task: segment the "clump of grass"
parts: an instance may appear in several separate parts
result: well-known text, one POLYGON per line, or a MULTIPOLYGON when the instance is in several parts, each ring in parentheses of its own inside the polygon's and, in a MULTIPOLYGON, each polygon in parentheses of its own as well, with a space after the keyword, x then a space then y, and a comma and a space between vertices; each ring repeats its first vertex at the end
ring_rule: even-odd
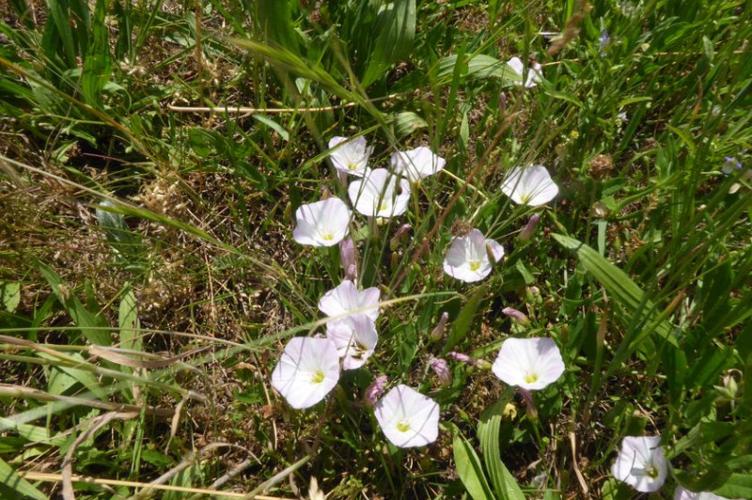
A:
MULTIPOLYGON (((741 2, 650 3, 596 2, 321 2, 95 3, 47 1, 47 5, 13 1, 0 26, 0 242, 0 363, 3 369, 0 459, 4 497, 124 497, 256 494, 298 498, 320 489, 333 497, 630 497, 634 484, 612 469, 626 436, 660 436, 667 476, 657 495, 669 499, 676 487, 736 498, 750 498, 750 372, 752 365, 749 146, 750 14, 741 2), (341 264, 338 250, 301 247, 292 238, 299 207, 335 195, 355 208, 335 171, 333 136, 364 137, 373 148, 368 166, 392 168, 391 155, 423 146, 447 160, 442 170, 413 185, 403 214, 377 222, 359 214, 347 219, 354 270, 341 264), (378 343, 361 368, 341 372, 337 385, 324 401, 303 412, 294 411, 271 385, 273 370, 290 337, 324 335, 328 322, 318 310, 321 297, 348 277, 379 290, 378 343), (438 436, 429 446, 401 450, 385 437, 363 397, 374 378, 388 378, 385 393, 403 383, 430 397, 441 408, 438 436), (552 338, 566 367, 562 377, 533 396, 503 384, 488 369, 506 338, 552 338), (466 284, 443 272, 447 248, 475 228, 505 249, 480 281, 466 284), (546 165, 560 191, 542 209, 516 204, 501 189, 514 166, 546 165)), ((644 469, 659 477, 662 465, 657 458, 644 469)))

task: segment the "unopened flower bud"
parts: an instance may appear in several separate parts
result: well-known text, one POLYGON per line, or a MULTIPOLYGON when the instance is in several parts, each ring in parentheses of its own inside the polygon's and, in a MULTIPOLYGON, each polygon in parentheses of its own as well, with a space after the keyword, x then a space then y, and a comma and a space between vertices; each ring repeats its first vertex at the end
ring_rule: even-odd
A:
POLYGON ((466 354, 453 351, 452 351, 447 354, 450 358, 455 360, 466 364, 473 365, 474 363, 473 359, 469 356, 466 354))
POLYGON ((385 387, 387 383, 388 379, 386 375, 380 375, 375 377, 373 381, 366 389, 364 395, 364 402, 370 406, 374 406, 384 391, 385 387))
POLYGON ((476 359, 475 361, 474 359, 474 364, 478 369, 485 370, 491 370, 492 366, 493 365, 489 362, 483 359, 476 359))
POLYGON ((412 228, 411 224, 404 224, 399 227, 390 241, 390 250, 395 251, 400 245, 412 228))
POLYGON ((339 243, 341 264, 345 273, 345 279, 353 281, 357 280, 357 250, 353 241, 352 238, 346 238, 339 243))
POLYGON ((436 375, 441 385, 449 385, 451 382, 451 373, 449 367, 447 363, 444 359, 431 356, 429 359, 429 366, 436 375))
POLYGON ((510 307, 507 307, 502 310, 502 313, 511 318, 516 322, 522 325, 526 325, 529 324, 529 318, 525 314, 518 310, 510 307))
POLYGON ((519 234, 519 239, 522 241, 528 241, 532 237, 535 232, 537 225, 540 220, 540 216, 537 214, 533 214, 530 218, 525 226, 519 234))
POLYGON ((526 288, 526 298, 528 303, 537 304, 542 302, 541 294, 539 288, 535 286, 530 286, 526 288))
POLYGON ((437 342, 442 340, 445 334, 449 316, 448 312, 443 312, 437 324, 432 331, 430 335, 431 340, 437 342))

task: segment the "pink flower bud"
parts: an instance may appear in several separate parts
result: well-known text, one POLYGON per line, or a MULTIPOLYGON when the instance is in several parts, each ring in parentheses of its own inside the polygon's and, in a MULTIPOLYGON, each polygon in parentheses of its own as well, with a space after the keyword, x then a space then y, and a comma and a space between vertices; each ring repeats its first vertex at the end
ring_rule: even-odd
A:
POLYGON ((510 307, 507 307, 502 310, 502 313, 511 318, 516 322, 520 324, 525 325, 529 324, 529 318, 525 314, 518 310, 510 307))
POLYGON ((430 336, 432 340, 437 342, 442 340, 445 334, 449 316, 447 312, 443 312, 437 324, 432 331, 430 336))
POLYGON ((375 377, 373 381, 366 389, 364 395, 364 400, 366 404, 370 406, 374 406, 384 391, 385 387, 387 383, 388 379, 386 375, 380 375, 375 377))
POLYGON ((345 272, 345 279, 353 281, 356 281, 357 277, 357 251, 354 243, 351 238, 346 238, 339 243, 341 264, 345 272))
POLYGON ((449 385, 451 382, 451 373, 447 363, 444 359, 431 356, 429 359, 429 366, 436 375, 442 385, 449 385))
POLYGON ((536 227, 540 220, 540 216, 537 214, 533 214, 530 218, 525 226, 519 234, 519 239, 522 241, 528 241, 533 235, 535 231, 536 227))
POLYGON ((474 363, 473 359, 469 356, 466 354, 453 351, 452 351, 447 354, 450 358, 455 360, 466 364, 473 365, 474 363))
POLYGON ((400 244, 405 238, 412 228, 411 224, 404 224, 399 227, 390 241, 390 248, 393 252, 398 248, 400 244))

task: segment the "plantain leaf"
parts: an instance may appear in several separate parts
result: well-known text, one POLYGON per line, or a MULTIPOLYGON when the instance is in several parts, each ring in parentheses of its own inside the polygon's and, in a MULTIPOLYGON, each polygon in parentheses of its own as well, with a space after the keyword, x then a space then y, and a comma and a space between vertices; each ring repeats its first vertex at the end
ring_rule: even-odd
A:
POLYGON ((484 462, 489 474, 497 500, 525 500, 525 496, 514 477, 501 460, 501 454, 499 446, 499 433, 504 405, 511 399, 512 392, 508 390, 498 401, 483 412, 478 427, 478 431, 484 462))
POLYGON ((109 80, 112 67, 109 45, 109 31, 105 21, 107 6, 105 0, 97 0, 92 25, 92 35, 83 66, 81 84, 84 100, 89 104, 96 107, 102 107, 102 90, 109 80))
POLYGON ((83 335, 92 343, 102 345, 110 345, 110 334, 106 329, 107 325, 100 315, 88 311, 76 296, 71 292, 65 289, 58 274, 53 271, 49 266, 40 262, 38 266, 40 272, 48 282, 54 294, 60 303, 64 306, 68 313, 72 318, 76 326, 80 328, 83 335))
POLYGON ((674 346, 678 346, 671 324, 664 319, 659 318, 655 306, 646 296, 645 292, 622 270, 610 262, 591 247, 573 238, 559 234, 552 235, 560 245, 568 249, 575 251, 580 261, 587 271, 591 274, 604 286, 611 296, 617 300, 628 310, 637 317, 633 318, 635 323, 643 322, 654 327, 655 332, 674 346))
POLYGON ((139 328, 138 311, 136 298, 130 286, 128 286, 120 302, 119 313, 120 346, 124 349, 128 349, 138 351, 142 351, 142 340, 139 334, 139 328))
POLYGON ((480 285, 473 293, 461 310, 457 317, 452 324, 452 329, 448 337, 446 344, 444 348, 444 352, 450 351, 466 337, 469 331, 479 307, 486 295, 488 289, 486 285, 480 285))
POLYGON ((393 2, 383 4, 379 14, 378 30, 379 34, 375 42, 374 48, 369 58, 369 62, 362 80, 363 87, 367 87, 372 83, 382 78, 393 63, 408 55, 412 51, 416 28, 416 0, 397 0, 393 2))
MULTIPOLYGON (((499 79, 504 86, 512 86, 521 84, 521 76, 513 71, 506 63, 494 57, 483 54, 478 54, 468 58, 464 58, 467 66, 466 70, 462 76, 467 79, 475 79, 479 80, 492 79, 499 79)), ((458 59, 458 55, 454 54, 441 59, 438 63, 436 78, 438 84, 447 84, 452 81, 455 69, 458 59)))
POLYGON ((30 483, 18 475, 12 467, 6 462, 0 458, 0 478, 2 478, 2 485, 19 495, 26 497, 42 500, 48 499, 46 496, 30 483))
POLYGON ((453 453, 458 475, 471 497, 475 500, 489 500, 494 498, 483 471, 478 455, 468 441, 463 437, 458 429, 454 426, 453 453))

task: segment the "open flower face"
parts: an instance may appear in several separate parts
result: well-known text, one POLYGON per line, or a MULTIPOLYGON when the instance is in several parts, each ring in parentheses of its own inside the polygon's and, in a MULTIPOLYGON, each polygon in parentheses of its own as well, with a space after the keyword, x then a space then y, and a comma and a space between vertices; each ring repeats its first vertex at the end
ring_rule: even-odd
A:
POLYGON ((344 280, 341 284, 326 293, 320 300, 318 306, 320 311, 330 317, 335 317, 337 320, 344 319, 346 315, 350 313, 357 314, 364 314, 374 321, 378 318, 379 310, 380 290, 375 287, 368 288, 364 290, 358 290, 357 286, 350 280, 344 280))
POLYGON ((435 441, 438 435, 439 405, 432 399, 405 385, 400 384, 389 391, 375 406, 375 415, 379 424, 387 439, 396 446, 403 448, 423 446, 435 441))
POLYGON ((315 246, 332 246, 337 244, 348 234, 351 211, 343 201, 336 197, 332 197, 318 202, 303 205, 298 208, 295 215, 297 224, 293 232, 294 240, 301 244, 315 246))
POLYGON ((343 366, 345 370, 357 369, 364 365, 367 359, 373 354, 378 338, 374 322, 371 318, 364 314, 357 314, 340 321, 334 321, 327 324, 327 336, 335 343, 339 355, 343 360, 343 366))
POLYGON ((524 205, 535 206, 539 206, 547 203, 558 195, 559 189, 544 166, 534 165, 525 168, 519 167, 512 169, 506 177, 501 187, 502 192, 511 198, 515 203, 524 205))
POLYGON ((446 164, 445 160, 432 152, 428 147, 422 146, 411 150, 393 153, 390 159, 390 163, 395 172, 405 175, 412 182, 416 182, 426 177, 433 175, 443 169, 446 164))
POLYGON ((490 274, 493 264, 501 260, 504 255, 504 248, 494 240, 485 238, 479 230, 473 229, 465 237, 455 237, 451 242, 446 256, 443 263, 443 268, 446 274, 468 283, 482 280, 490 274))
POLYGON ((340 372, 339 359, 336 345, 329 338, 294 337, 287 344, 281 357, 272 374, 272 385, 287 401, 294 409, 302 409, 311 407, 323 399, 334 387, 338 381, 340 372))
POLYGON ((336 136, 329 140, 328 147, 331 149, 337 148, 329 155, 332 163, 337 170, 355 176, 362 177, 368 173, 368 162, 370 155, 373 151, 373 147, 368 147, 366 139, 362 136, 352 139, 346 137, 336 136))
POLYGON ((660 444, 660 436, 628 436, 623 439, 621 449, 614 464, 612 465, 611 472, 616 479, 630 485, 639 492, 654 492, 661 488, 666 479, 668 466, 663 450, 660 444))
POLYGON ((389 217, 401 215, 406 211, 410 196, 410 186, 408 181, 404 179, 399 179, 399 188, 397 184, 398 178, 390 173, 385 169, 374 169, 361 180, 352 181, 348 188, 348 193, 355 210, 364 215, 378 217, 389 217))
POLYGON ((717 495, 711 492, 693 492, 682 487, 679 485, 675 491, 674 500, 729 500, 728 498, 717 495))
POLYGON ((558 379, 564 372, 565 366, 558 348, 551 338, 535 337, 526 339, 508 338, 503 342, 497 358, 492 366, 493 373, 506 384, 520 387, 526 390, 541 390, 558 379))
MULTIPOLYGON (((524 83, 524 88, 531 88, 536 86, 542 79, 542 66, 538 63, 534 63, 528 70, 527 77, 524 83)), ((509 59, 507 63, 508 67, 516 74, 519 75, 521 84, 522 84, 523 70, 523 62, 516 56, 509 59)))

